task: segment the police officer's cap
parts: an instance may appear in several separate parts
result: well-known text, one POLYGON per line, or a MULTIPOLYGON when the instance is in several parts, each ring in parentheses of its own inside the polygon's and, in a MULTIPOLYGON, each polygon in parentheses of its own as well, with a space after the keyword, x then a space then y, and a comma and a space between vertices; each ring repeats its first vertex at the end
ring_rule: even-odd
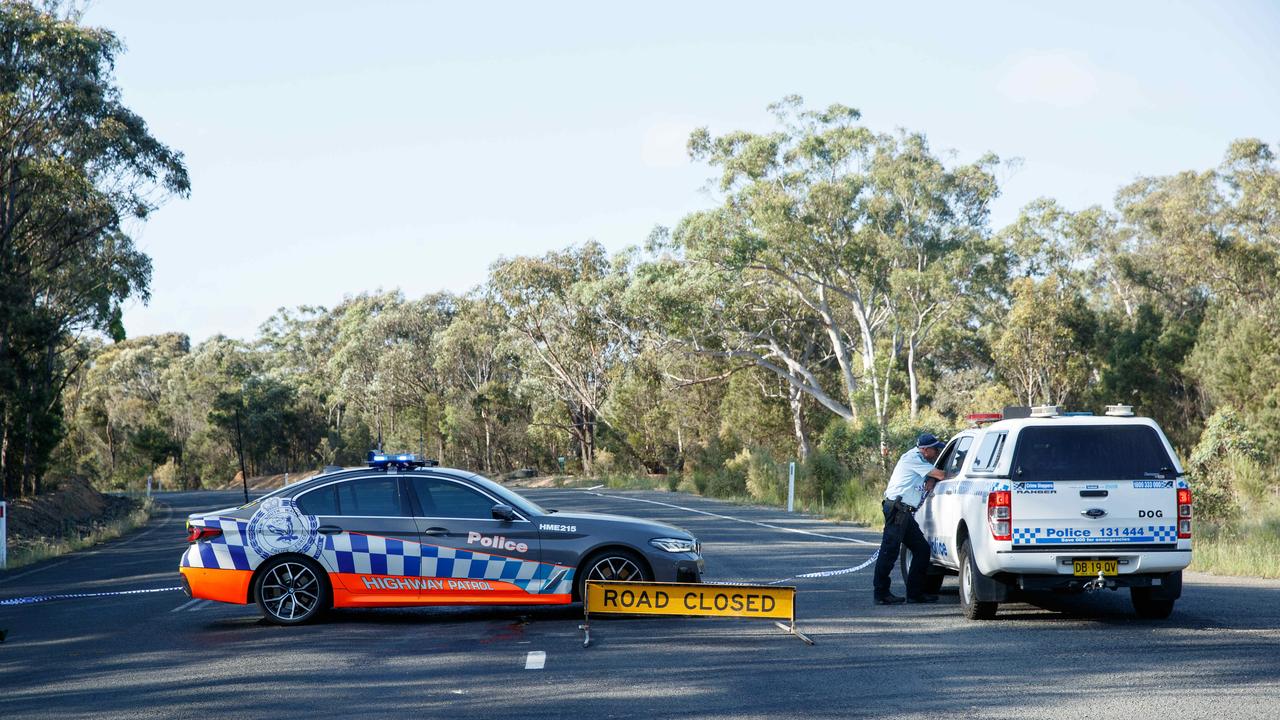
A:
POLYGON ((930 433, 924 433, 919 435, 917 441, 917 448, 921 449, 930 448, 940 448, 945 447, 945 443, 934 435, 930 433))

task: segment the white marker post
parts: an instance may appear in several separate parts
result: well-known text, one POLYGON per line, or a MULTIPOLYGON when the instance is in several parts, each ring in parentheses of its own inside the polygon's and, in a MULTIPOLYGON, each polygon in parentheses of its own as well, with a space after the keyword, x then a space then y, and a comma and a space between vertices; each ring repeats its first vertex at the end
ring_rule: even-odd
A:
POLYGON ((793 461, 789 463, 789 477, 788 492, 787 511, 790 513, 794 511, 795 477, 795 471, 796 463, 793 461))
POLYGON ((153 479, 151 475, 148 475, 146 483, 146 497, 150 500, 152 493, 152 481, 153 479))
POLYGON ((7 505, 5 501, 0 501, 0 570, 7 569, 7 505))

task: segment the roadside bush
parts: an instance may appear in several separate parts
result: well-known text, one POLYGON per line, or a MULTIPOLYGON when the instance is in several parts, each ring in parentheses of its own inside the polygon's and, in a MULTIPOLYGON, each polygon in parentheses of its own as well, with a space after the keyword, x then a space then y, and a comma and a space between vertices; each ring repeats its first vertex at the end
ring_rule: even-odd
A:
POLYGON ((1262 462, 1264 455, 1257 443, 1234 410, 1230 408, 1221 408, 1210 417, 1198 443, 1192 452, 1188 469, 1194 494, 1195 516, 1203 521, 1221 523, 1229 522, 1239 514, 1239 494, 1254 492, 1261 496, 1265 483, 1262 462))
POLYGON ((745 484, 747 492, 753 500, 773 504, 782 504, 786 497, 786 480, 779 465, 767 450, 759 448, 744 449, 725 464, 726 469, 745 475, 745 484))
POLYGON ((851 473, 835 456, 820 449, 814 449, 798 471, 796 492, 797 498, 803 502, 825 504, 834 502, 841 486, 851 482, 851 473))

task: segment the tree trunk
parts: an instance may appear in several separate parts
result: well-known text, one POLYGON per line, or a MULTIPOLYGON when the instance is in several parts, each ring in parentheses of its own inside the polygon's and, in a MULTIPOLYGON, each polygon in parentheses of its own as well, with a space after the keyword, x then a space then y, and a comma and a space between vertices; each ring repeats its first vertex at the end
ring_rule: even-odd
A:
POLYGON ((798 459, 802 463, 806 461, 810 453, 810 446, 803 414, 803 393, 792 386, 788 386, 789 403, 791 410, 794 430, 797 442, 798 459))
POLYGON ((915 365, 916 345, 916 339, 913 334, 908 340, 907 366, 909 378, 910 406, 910 417, 913 421, 917 419, 919 410, 919 396, 918 379, 915 365))

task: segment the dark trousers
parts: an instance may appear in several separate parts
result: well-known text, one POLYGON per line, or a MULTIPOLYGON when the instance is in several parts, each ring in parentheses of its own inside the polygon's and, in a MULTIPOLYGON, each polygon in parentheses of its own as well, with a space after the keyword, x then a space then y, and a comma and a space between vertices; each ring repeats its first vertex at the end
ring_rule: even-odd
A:
POLYGON ((912 513, 892 500, 885 500, 882 507, 885 517, 885 525, 878 557, 875 566, 873 586, 875 597, 879 598, 889 594, 891 582, 890 575, 899 557, 901 545, 905 544, 912 554, 906 581, 906 594, 910 599, 922 596, 924 583, 930 560, 930 547, 923 535, 912 513))

